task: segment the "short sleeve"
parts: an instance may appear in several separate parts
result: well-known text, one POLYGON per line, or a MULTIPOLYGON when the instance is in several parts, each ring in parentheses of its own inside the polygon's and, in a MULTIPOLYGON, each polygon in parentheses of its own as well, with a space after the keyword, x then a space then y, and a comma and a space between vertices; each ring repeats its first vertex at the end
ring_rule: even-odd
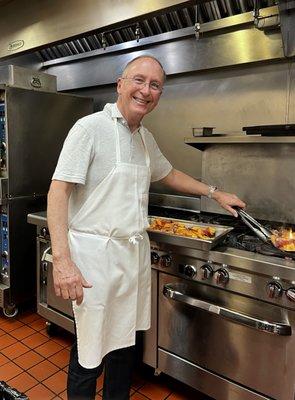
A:
POLYGON ((85 184, 88 169, 93 157, 93 132, 88 130, 77 122, 70 131, 65 141, 61 152, 58 161, 52 180, 58 180, 67 182, 85 184))
POLYGON ((151 166, 151 182, 155 182, 160 180, 164 178, 170 173, 172 169, 172 165, 170 163, 162 153, 157 144, 154 138, 150 132, 147 132, 148 138, 148 144, 149 152, 151 163, 150 168, 151 166))

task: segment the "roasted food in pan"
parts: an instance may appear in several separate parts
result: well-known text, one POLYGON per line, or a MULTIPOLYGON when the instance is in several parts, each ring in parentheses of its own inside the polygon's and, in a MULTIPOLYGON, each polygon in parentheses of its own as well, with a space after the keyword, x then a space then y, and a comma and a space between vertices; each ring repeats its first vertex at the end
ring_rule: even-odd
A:
POLYGON ((235 207, 236 210, 244 223, 262 240, 267 243, 272 243, 273 246, 280 250, 284 252, 295 252, 295 233, 291 228, 289 229, 282 228, 278 230, 271 230, 265 227, 250 215, 242 209, 238 207, 235 207))
POLYGON ((271 237, 271 241, 275 247, 283 251, 290 251, 295 252, 295 232, 292 231, 292 229, 283 229, 283 228, 279 230, 273 230, 272 233, 271 237))
POLYGON ((149 230, 163 232, 175 235, 183 236, 192 238, 196 238, 206 240, 213 239, 216 233, 216 229, 210 226, 206 227, 189 224, 184 224, 186 223, 176 221, 158 218, 152 220, 150 225, 149 230))

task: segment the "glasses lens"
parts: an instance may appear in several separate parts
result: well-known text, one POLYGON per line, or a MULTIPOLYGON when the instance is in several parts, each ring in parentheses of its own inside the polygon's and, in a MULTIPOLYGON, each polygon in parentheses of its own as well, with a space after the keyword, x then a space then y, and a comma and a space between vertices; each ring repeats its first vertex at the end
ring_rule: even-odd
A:
POLYGON ((156 83, 157 82, 153 82, 150 84, 150 88, 155 91, 161 91, 161 87, 160 84, 156 83))

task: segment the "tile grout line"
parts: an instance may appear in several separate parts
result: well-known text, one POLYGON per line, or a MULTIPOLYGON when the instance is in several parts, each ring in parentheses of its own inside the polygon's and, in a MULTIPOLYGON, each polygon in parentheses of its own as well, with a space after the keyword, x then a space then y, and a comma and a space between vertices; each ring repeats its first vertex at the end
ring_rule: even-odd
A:
MULTIPOLYGON (((3 330, 4 334, 6 334, 12 338, 16 340, 16 343, 20 343, 27 347, 28 351, 19 356, 19 357, 28 353, 32 351, 36 354, 40 355, 43 359, 42 362, 46 360, 54 365, 58 370, 53 373, 45 378, 47 379, 51 377, 57 373, 61 371, 66 372, 55 364, 50 361, 49 358, 61 351, 66 349, 70 346, 60 344, 53 339, 47 336, 40 332, 44 328, 37 330, 37 329, 18 319, 15 320, 19 322, 23 325, 14 329, 9 332, 3 330), (51 341, 61 346, 61 349, 54 353, 50 355, 45 357, 41 354, 34 350, 47 343, 51 341), (21 341, 35 334, 38 333, 48 339, 47 341, 40 345, 35 347, 36 348, 31 348, 23 343, 21 341), (27 336, 21 339, 18 339, 9 333, 12 332, 22 327, 26 326, 34 330, 34 332, 27 336)), ((21 368, 22 371, 11 379, 13 379, 19 376, 24 372, 25 372, 30 376, 38 382, 28 390, 32 389, 40 384, 44 387, 51 391, 56 396, 63 392, 57 393, 54 392, 45 385, 44 386, 43 381, 44 380, 40 381, 29 372, 29 369, 37 365, 38 363, 31 367, 26 369, 19 366, 11 359, 3 354, 2 350, 12 345, 8 345, 1 349, 1 353, 10 361, 8 361, 2 365, 4 365, 10 362, 16 366, 16 367, 21 368)), ((45 323, 47 321, 43 317, 39 317, 32 321, 33 322, 43 319, 45 323)))
MULTIPOLYGON (((0 353, 9 360, 1 366, 1 367, 10 362, 22 370, 22 371, 11 379, 11 380, 19 376, 24 372, 37 381, 38 382, 26 391, 31 390, 39 385, 40 385, 54 394, 54 398, 61 399, 60 394, 64 392, 66 389, 61 391, 60 393, 53 392, 50 388, 43 384, 43 382, 56 374, 61 371, 65 373, 64 369, 66 366, 62 368, 50 361, 49 358, 55 355, 64 350, 69 351, 69 345, 60 344, 51 337, 41 333, 41 330, 46 329, 46 327, 38 330, 30 325, 29 324, 33 323, 42 319, 45 323, 46 321, 42 316, 38 316, 39 317, 30 322, 24 322, 18 319, 14 320, 19 322, 23 325, 18 327, 8 332, 2 329, 5 335, 7 335, 16 340, 16 343, 11 344, 7 346, 0 350, 0 353), (11 359, 3 354, 2 351, 8 347, 19 342, 28 348, 26 352, 15 358, 15 359, 24 355, 31 352, 44 358, 41 362, 47 361, 53 364, 57 369, 57 371, 48 376, 44 380, 40 381, 29 372, 29 368, 30 369, 41 363, 39 362, 28 368, 24 368, 20 366, 15 363, 14 359, 11 359), (44 345, 50 341, 61 346, 61 349, 54 353, 46 357, 34 350, 44 345), (33 348, 30 347, 23 343, 22 341, 36 334, 36 332, 48 339, 43 343, 33 348), (34 332, 25 337, 21 339, 15 337, 10 333, 25 326, 28 327, 34 331, 34 332)), ((134 391, 130 398, 131 398, 137 393, 143 397, 148 400, 153 400, 148 397, 142 393, 140 391, 147 382, 145 382, 140 386, 136 389, 131 386, 134 391)), ((175 392, 171 391, 163 400, 168 400, 170 396, 175 392)), ((96 392, 96 396, 101 390, 101 389, 96 392)), ((33 312, 37 315, 37 312, 33 312)), ((0 328, 1 330, 1 323, 0 328)))
POLYGON ((168 398, 172 395, 170 394, 173 394, 173 391, 171 392, 167 395, 167 398, 166 396, 164 400, 170 399, 168 398))
MULTIPOLYGON (((30 348, 21 342, 22 340, 35 334, 36 333, 38 333, 45 337, 46 336, 39 332, 41 331, 36 329, 29 326, 29 327, 35 331, 35 332, 22 339, 18 339, 11 335, 10 336, 10 332, 12 332, 16 329, 22 328, 20 327, 14 329, 9 332, 4 331, 5 333, 11 337, 16 340, 16 343, 20 342, 22 344, 27 347, 28 347, 28 351, 27 351, 21 355, 24 355, 28 353, 28 352, 33 351, 37 354, 43 357, 45 359, 42 362, 46 360, 49 362, 51 362, 48 358, 54 355, 68 347, 68 346, 63 346, 61 347, 63 348, 47 357, 42 356, 40 353, 34 351, 35 349, 45 344, 50 340, 54 341, 53 339, 49 338, 47 336, 48 340, 39 346, 36 346, 34 349, 30 348)), ((28 390, 32 389, 40 384, 53 393, 57 396, 65 390, 59 393, 55 393, 45 385, 41 382, 44 382, 37 379, 30 373, 28 369, 25 369, 19 366, 11 359, 5 356, 2 352, 2 350, 12 345, 9 345, 4 347, 4 348, 0 350, 1 354, 10 360, 8 362, 3 364, 4 365, 10 362, 22 370, 19 374, 15 375, 11 380, 19 376, 24 372, 26 372, 26 373, 37 381, 37 384, 36 384, 29 389, 28 390)), ((47 379, 51 377, 55 374, 61 371, 66 372, 62 370, 64 369, 57 366, 53 363, 51 364, 55 365, 58 369, 59 370, 45 378, 47 379)), ((24 325, 28 326, 28 325, 22 322, 22 321, 16 320, 20 322, 24 325)), ((39 318, 33 321, 34 322, 42 318, 42 317, 39 318)), ((38 364, 38 363, 31 367, 32 368, 38 364)), ((56 342, 55 342, 53 343, 60 344, 56 342)))

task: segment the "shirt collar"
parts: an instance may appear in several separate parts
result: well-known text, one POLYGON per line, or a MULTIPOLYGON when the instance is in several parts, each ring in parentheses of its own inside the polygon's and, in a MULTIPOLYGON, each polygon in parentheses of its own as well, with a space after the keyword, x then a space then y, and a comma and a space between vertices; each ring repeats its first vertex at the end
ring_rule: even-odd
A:
MULTIPOLYGON (((116 103, 107 103, 104 108, 104 111, 112 118, 118 118, 121 123, 125 126, 128 127, 128 123, 127 122, 120 112, 116 103)), ((140 129, 143 128, 142 122, 140 122, 140 126, 139 127, 136 131, 132 132, 135 133, 139 132, 140 129)))

